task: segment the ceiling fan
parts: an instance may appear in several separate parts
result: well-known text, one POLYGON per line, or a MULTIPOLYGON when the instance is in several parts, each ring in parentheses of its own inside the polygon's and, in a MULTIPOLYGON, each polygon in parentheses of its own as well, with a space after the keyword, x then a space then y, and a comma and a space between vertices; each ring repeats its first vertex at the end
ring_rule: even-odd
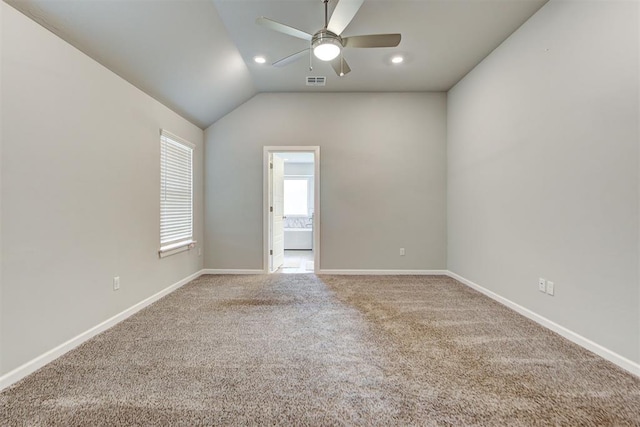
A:
POLYGON ((324 27, 313 34, 308 33, 290 26, 275 21, 265 17, 256 18, 256 23, 270 29, 311 42, 310 47, 288 56, 273 63, 272 66, 281 67, 287 65, 301 58, 308 52, 312 51, 317 58, 323 61, 330 61, 337 75, 343 76, 352 71, 344 59, 342 52, 344 48, 364 48, 397 47, 401 40, 401 34, 381 34, 341 37, 342 33, 356 15, 364 0, 339 0, 329 21, 328 16, 328 0, 322 0, 324 4, 325 18, 324 27))

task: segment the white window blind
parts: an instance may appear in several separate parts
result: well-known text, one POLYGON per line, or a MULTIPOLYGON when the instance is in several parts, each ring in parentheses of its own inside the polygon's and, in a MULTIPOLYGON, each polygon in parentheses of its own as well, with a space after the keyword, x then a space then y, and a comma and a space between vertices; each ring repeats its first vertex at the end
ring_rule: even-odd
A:
POLYGON ((161 252, 167 251, 189 245, 193 240, 193 174, 192 169, 193 145, 161 129, 161 189, 160 230, 161 252))

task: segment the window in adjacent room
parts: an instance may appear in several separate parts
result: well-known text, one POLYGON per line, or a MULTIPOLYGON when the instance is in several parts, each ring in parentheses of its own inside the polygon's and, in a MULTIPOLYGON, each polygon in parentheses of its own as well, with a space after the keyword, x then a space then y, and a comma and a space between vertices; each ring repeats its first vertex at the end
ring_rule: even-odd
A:
POLYGON ((161 174, 160 197, 160 252, 161 257, 186 249, 193 245, 193 153, 194 145, 163 130, 161 130, 161 174))
POLYGON ((309 179, 294 179, 284 178, 284 216, 305 216, 309 215, 309 179))

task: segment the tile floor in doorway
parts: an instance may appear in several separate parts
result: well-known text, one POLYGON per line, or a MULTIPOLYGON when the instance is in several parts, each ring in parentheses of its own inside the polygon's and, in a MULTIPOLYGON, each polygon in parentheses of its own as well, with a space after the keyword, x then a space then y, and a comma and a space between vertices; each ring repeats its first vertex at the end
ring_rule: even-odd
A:
POLYGON ((275 273, 313 273, 314 269, 314 254, 312 250, 284 250, 284 265, 278 269, 275 273))

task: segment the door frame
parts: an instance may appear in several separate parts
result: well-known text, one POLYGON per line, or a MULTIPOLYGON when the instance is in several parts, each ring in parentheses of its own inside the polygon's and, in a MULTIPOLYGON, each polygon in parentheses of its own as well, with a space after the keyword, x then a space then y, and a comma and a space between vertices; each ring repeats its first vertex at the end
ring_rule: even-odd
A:
POLYGON ((271 273, 269 266, 269 251, 271 247, 271 226, 269 209, 271 205, 271 198, 269 158, 271 154, 275 153, 298 152, 314 153, 314 204, 313 229, 314 274, 318 273, 320 269, 320 216, 321 212, 320 205, 320 146, 264 146, 263 149, 263 272, 267 274, 271 273))

